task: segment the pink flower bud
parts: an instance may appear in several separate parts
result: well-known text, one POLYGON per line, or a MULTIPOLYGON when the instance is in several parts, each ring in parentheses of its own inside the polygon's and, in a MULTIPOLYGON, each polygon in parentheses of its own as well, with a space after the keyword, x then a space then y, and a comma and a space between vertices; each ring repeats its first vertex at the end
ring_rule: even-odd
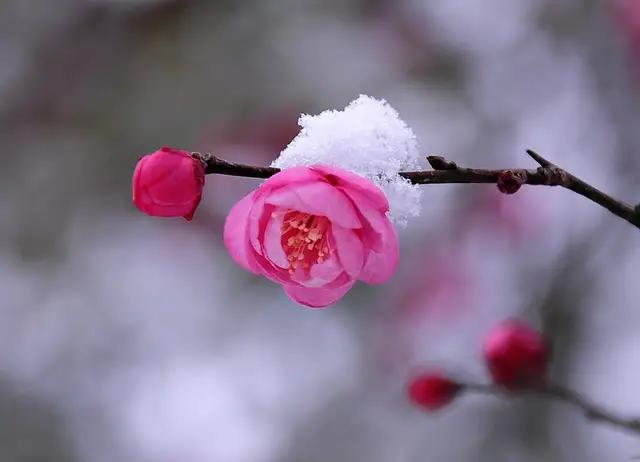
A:
POLYGON ((460 385, 441 373, 437 372, 431 372, 417 376, 409 383, 408 390, 408 395, 412 402, 430 411, 435 411, 449 404, 456 396, 461 389, 460 385))
POLYGON ((507 320, 497 325, 488 333, 483 346, 483 353, 494 383, 511 390, 525 388, 541 381, 547 369, 549 357, 549 348, 542 334, 525 323, 514 320, 507 320))
POLYGON ((191 220, 200 201, 204 180, 205 167, 202 161, 194 157, 188 152, 167 147, 163 147, 153 153, 143 156, 137 163, 133 178, 133 203, 144 213, 151 216, 164 217, 183 217, 187 220, 191 220))

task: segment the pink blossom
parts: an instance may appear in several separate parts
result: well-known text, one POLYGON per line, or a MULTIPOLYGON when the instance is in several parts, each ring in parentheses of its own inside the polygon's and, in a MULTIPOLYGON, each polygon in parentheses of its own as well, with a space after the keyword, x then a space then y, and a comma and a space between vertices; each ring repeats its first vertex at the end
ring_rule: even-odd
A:
POLYGON ((204 165, 202 161, 193 157, 188 152, 167 147, 163 147, 159 150, 144 156, 137 163, 133 178, 133 202, 144 214, 160 217, 183 217, 187 220, 191 220, 196 209, 200 202, 204 183, 204 165))
POLYGON ((233 259, 247 270, 281 284, 288 296, 297 302, 312 307, 324 307, 337 301, 359 280, 372 284, 383 283, 394 274, 399 258, 397 231, 385 214, 390 207, 384 193, 369 181, 351 172, 328 166, 291 167, 273 176, 231 208, 225 224, 224 241, 233 259))

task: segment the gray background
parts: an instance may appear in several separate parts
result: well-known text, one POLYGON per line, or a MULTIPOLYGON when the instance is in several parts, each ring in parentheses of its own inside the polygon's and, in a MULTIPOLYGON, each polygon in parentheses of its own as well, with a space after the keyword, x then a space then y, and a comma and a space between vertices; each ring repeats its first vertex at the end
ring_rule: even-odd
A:
POLYGON ((638 356, 640 349, 639 283, 640 237, 636 229, 577 195, 556 188, 530 187, 513 196, 502 196, 489 185, 425 186, 421 216, 401 232, 401 267, 394 279, 382 287, 357 286, 335 307, 315 312, 291 303, 278 286, 249 275, 230 261, 220 234, 229 207, 257 184, 256 180, 208 176, 204 200, 193 223, 144 217, 131 205, 130 180, 138 156, 164 145, 216 153, 230 160, 265 165, 297 134, 296 115, 344 106, 361 92, 387 99, 416 132, 423 153, 441 153, 463 165, 479 167, 534 167, 523 151, 531 147, 595 185, 632 202, 640 199, 639 87, 640 23, 631 13, 617 14, 614 1, 568 0, 248 0, 243 2, 179 0, 4 0, 0 2, 0 454, 1 462, 452 461, 624 461, 640 453, 640 440, 589 422, 571 408, 533 399, 506 402, 486 397, 465 397, 437 415, 423 413, 408 404, 402 387, 414 368, 434 364, 476 381, 486 378, 479 347, 484 332, 502 318, 516 314, 543 328, 554 342, 553 377, 623 414, 640 415, 638 356))

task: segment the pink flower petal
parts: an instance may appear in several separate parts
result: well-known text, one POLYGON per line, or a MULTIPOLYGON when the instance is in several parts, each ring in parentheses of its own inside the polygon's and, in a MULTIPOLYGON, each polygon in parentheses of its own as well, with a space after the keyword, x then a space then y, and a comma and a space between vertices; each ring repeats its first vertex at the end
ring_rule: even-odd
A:
MULTIPOLYGON (((292 280, 305 287, 322 287, 332 283, 340 277, 345 272, 337 257, 332 257, 322 263, 312 265, 307 275, 302 271, 296 271, 292 276, 292 280)), ((338 285, 343 285, 353 278, 348 277, 348 280, 344 280, 338 285)))
POLYGON ((313 265, 310 270, 310 276, 315 280, 320 280, 324 283, 332 281, 338 277, 343 271, 343 269, 338 260, 334 255, 329 258, 322 263, 313 265))
POLYGON ((313 182, 289 187, 285 186, 270 193, 266 198, 266 203, 284 208, 314 215, 327 217, 330 221, 346 228, 361 228, 361 224, 354 207, 350 200, 339 190, 324 182, 313 182))
POLYGON ((362 270, 365 259, 365 251, 362 242, 358 236, 353 230, 342 227, 334 223, 331 230, 337 249, 338 256, 343 267, 350 276, 357 278, 362 270))
POLYGON ((355 279, 348 275, 342 268, 339 262, 334 267, 335 272, 332 274, 329 269, 320 277, 318 276, 314 277, 310 274, 304 275, 299 271, 297 271, 293 274, 292 281, 298 283, 290 285, 298 285, 309 288, 323 287, 327 289, 334 289, 345 285, 355 279))
POLYGON ((380 284, 385 282, 392 277, 396 270, 399 262, 399 246, 397 232, 394 226, 390 221, 386 220, 382 231, 383 250, 380 252, 371 251, 367 256, 366 262, 362 271, 359 277, 361 281, 371 284, 380 284))
POLYGON ((280 172, 267 179, 259 188, 264 192, 265 192, 285 186, 289 186, 294 183, 311 182, 316 182, 324 179, 322 175, 307 167, 291 167, 280 172))
POLYGON ((347 273, 343 271, 338 277, 324 286, 325 288, 332 289, 341 287, 354 280, 354 278, 350 277, 347 273))
POLYGON ((284 213, 279 213, 269 219, 267 223, 264 235, 264 242, 263 244, 264 254, 273 264, 285 269, 289 267, 289 262, 281 244, 282 226, 284 215, 284 213))
POLYGON ((290 281, 287 282, 287 284, 300 285, 305 285, 311 280, 309 273, 305 271, 302 267, 298 266, 290 275, 290 281))
POLYGON ((369 180, 352 172, 335 167, 323 165, 315 165, 310 168, 323 174, 329 182, 344 190, 355 190, 365 195, 374 207, 385 212, 389 210, 389 204, 384 192, 369 180))
POLYGON ((385 213, 380 210, 375 208, 366 195, 358 191, 345 189, 343 192, 350 198, 356 207, 361 218, 361 222, 363 226, 360 232, 360 236, 366 248, 378 252, 383 251, 382 234, 386 228, 385 222, 388 222, 389 220, 385 213))
MULTIPOLYGON (((192 202, 194 194, 198 194, 196 188, 197 184, 193 177, 193 160, 190 158, 185 158, 181 165, 176 165, 173 170, 169 170, 161 180, 156 181, 147 184, 147 190, 154 198, 155 204, 165 206, 176 204, 188 204, 192 202)), ((144 168, 145 172, 157 165, 148 162, 144 168)), ((171 164, 161 166, 165 169, 170 168, 171 164)))
POLYGON ((264 235, 264 230, 266 227, 268 221, 271 217, 271 213, 275 209, 270 205, 267 210, 265 206, 265 197, 257 191, 253 199, 254 203, 248 217, 248 234, 250 242, 256 252, 260 254, 262 253, 261 239, 264 235))
POLYGON ((249 248, 247 252, 249 262, 253 263, 254 267, 258 268, 259 273, 271 280, 280 283, 287 283, 291 281, 291 278, 287 271, 275 264, 264 255, 264 238, 267 225, 275 208, 264 203, 264 195, 260 195, 260 190, 254 191, 253 204, 247 218, 247 244, 249 248))
POLYGON ((239 201, 230 211, 225 222, 224 229, 224 242, 228 250, 234 261, 247 270, 256 274, 261 274, 260 270, 256 267, 255 260, 248 252, 253 250, 249 248, 247 232, 248 219, 253 203, 253 199, 254 191, 239 201))
POLYGON ((292 280, 291 275, 285 270, 275 265, 265 257, 255 252, 251 246, 248 251, 249 259, 253 258, 254 263, 259 272, 259 274, 274 282, 281 284, 289 284, 292 280))
POLYGON ((354 285, 355 281, 350 281, 349 283, 337 288, 310 288, 292 285, 287 285, 283 286, 286 293, 291 299, 298 303, 314 308, 322 308, 334 303, 346 294, 351 288, 354 285))

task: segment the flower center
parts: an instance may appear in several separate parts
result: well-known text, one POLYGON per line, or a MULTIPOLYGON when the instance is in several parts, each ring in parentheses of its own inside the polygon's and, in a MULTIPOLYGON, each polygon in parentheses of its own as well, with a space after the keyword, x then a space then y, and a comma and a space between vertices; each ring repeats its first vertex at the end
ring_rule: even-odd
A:
POLYGON ((295 211, 289 211, 285 213, 281 230, 281 241, 282 247, 289 262, 289 273, 294 273, 299 267, 307 271, 313 264, 322 263, 328 258, 331 253, 327 236, 330 223, 326 217, 312 215, 295 211))

